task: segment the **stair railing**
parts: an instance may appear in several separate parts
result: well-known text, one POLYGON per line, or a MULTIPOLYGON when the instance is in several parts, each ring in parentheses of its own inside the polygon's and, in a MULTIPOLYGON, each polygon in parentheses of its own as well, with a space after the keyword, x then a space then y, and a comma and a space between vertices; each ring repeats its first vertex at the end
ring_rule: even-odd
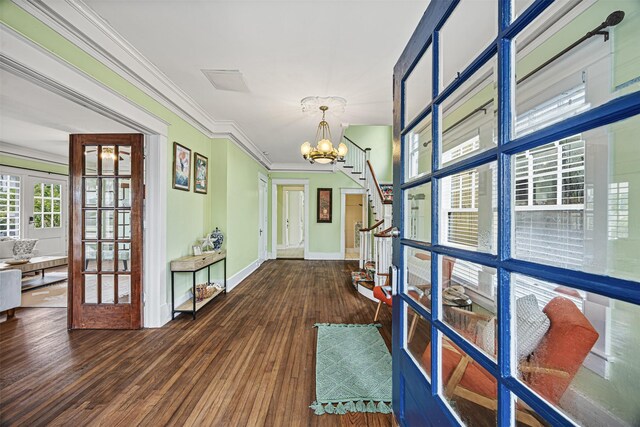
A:
POLYGON ((374 234, 374 238, 376 269, 376 274, 374 280, 376 286, 383 286, 388 276, 387 272, 388 272, 392 262, 392 238, 391 231, 393 227, 389 227, 382 231, 374 234))
POLYGON ((390 209, 385 209, 386 205, 392 206, 392 201, 385 198, 382 190, 379 184, 373 168, 370 161, 367 161, 367 173, 365 179, 365 188, 366 188, 370 198, 373 212, 374 212, 374 216, 377 220, 381 219, 385 220, 385 226, 390 227, 391 225, 390 218, 387 218, 386 211, 390 211, 390 209))
POLYGON ((370 148, 365 149, 361 147, 349 138, 346 136, 342 136, 347 146, 348 150, 344 163, 346 167, 351 169, 351 174, 358 175, 361 180, 366 174, 366 163, 369 158, 370 148))
POLYGON ((373 235, 377 230, 383 223, 382 219, 371 226, 366 228, 360 229, 360 245, 359 268, 363 269, 366 263, 371 261, 375 261, 375 257, 373 243, 373 235))

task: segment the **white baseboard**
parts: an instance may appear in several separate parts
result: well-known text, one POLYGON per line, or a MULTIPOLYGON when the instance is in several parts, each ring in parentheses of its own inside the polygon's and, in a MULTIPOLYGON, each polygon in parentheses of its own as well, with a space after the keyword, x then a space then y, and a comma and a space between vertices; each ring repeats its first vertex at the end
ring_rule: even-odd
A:
POLYGON ((308 252, 305 257, 306 260, 344 260, 344 257, 341 252, 332 252, 334 253, 326 252, 308 252))
POLYGON ((277 245, 277 249, 279 250, 288 248, 284 245, 282 244, 278 244, 280 245, 277 245))
POLYGON ((276 253, 274 252, 269 252, 268 255, 268 259, 276 259, 276 253))
POLYGON ((166 303, 160 306, 160 324, 156 325, 145 325, 145 328, 158 328, 171 321, 171 309, 170 304, 166 303))
POLYGON ((234 275, 227 279, 227 292, 231 291, 234 288, 255 271, 259 266, 258 260, 255 260, 246 267, 234 275))

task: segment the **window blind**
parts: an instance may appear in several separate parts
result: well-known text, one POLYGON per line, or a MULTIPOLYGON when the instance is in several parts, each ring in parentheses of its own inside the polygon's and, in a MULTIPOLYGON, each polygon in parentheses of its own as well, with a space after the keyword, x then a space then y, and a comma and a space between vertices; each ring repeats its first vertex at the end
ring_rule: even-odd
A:
POLYGON ((12 175, 0 175, 0 237, 20 238, 20 177, 12 175))

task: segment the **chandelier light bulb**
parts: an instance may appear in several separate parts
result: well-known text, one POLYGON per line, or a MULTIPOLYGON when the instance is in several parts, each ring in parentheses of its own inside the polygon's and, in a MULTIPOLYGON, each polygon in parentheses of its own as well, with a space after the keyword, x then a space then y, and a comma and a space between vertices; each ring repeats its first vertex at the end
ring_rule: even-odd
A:
POLYGON ((348 148, 344 143, 340 143, 338 147, 338 154, 340 157, 344 157, 347 153, 348 152, 348 148))
POLYGON ((303 157, 308 155, 311 151, 312 149, 311 144, 307 141, 301 145, 301 153, 303 156, 303 157))
POLYGON ((322 139, 318 144, 317 149, 323 153, 329 153, 333 151, 333 147, 331 141, 327 139, 322 139))

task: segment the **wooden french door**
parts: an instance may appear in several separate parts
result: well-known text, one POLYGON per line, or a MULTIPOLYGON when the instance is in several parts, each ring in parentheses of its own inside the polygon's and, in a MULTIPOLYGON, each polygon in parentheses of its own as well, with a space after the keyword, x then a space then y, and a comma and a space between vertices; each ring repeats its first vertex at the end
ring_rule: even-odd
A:
POLYGON ((142 312, 141 301, 142 275, 144 172, 144 142, 142 134, 84 134, 70 136, 70 189, 69 292, 69 306, 68 325, 70 329, 137 329, 142 327, 142 312))

